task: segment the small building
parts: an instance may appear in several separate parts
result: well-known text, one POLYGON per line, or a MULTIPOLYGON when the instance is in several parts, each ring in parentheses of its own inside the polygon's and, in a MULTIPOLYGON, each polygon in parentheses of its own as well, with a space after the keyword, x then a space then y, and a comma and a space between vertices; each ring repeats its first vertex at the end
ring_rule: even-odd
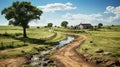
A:
POLYGON ((93 27, 91 24, 87 23, 80 23, 79 26, 81 29, 92 29, 93 27))

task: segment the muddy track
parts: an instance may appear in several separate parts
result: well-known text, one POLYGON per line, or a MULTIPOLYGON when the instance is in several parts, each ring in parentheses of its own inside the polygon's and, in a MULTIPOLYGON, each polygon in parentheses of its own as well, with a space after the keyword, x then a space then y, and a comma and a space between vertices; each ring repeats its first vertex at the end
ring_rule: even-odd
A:
POLYGON ((62 47, 56 51, 52 57, 52 58, 56 60, 56 62, 57 62, 61 63, 59 65, 59 67, 63 66, 61 67, 96 67, 96 66, 85 61, 84 62, 84 58, 78 53, 77 53, 75 49, 79 46, 83 44, 82 43, 88 38, 86 36, 82 36, 84 37, 80 40, 76 40, 71 43, 66 45, 63 47, 62 47))

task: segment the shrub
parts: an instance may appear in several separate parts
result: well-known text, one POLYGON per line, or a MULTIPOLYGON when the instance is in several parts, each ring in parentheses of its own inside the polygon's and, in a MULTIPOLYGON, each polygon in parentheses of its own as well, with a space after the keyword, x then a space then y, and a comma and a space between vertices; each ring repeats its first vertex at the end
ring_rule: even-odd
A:
POLYGON ((37 30, 38 29, 41 27, 37 26, 37 30))
POLYGON ((26 53, 23 49, 21 52, 22 53, 24 53, 22 54, 26 53))
POLYGON ((93 43, 93 41, 90 41, 90 43, 93 43))

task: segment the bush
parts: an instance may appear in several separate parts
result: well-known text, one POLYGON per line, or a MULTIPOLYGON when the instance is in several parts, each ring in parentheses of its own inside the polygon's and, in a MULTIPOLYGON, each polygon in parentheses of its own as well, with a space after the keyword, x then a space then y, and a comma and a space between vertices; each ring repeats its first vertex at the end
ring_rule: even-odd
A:
POLYGON ((26 53, 23 49, 21 52, 22 53, 24 53, 22 54, 26 53))
POLYGON ((37 30, 38 29, 41 27, 37 26, 37 30))
POLYGON ((90 43, 93 43, 93 41, 90 41, 90 43))

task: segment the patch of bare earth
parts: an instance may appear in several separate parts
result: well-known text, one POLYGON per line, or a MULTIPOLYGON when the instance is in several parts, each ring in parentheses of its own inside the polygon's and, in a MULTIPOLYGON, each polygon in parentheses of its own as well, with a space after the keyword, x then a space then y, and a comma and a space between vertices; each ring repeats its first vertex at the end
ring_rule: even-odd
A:
POLYGON ((65 67, 97 67, 93 64, 91 64, 85 61, 83 57, 78 53, 77 53, 75 49, 83 43, 87 38, 86 36, 82 36, 84 37, 80 40, 76 40, 71 43, 64 46, 57 50, 52 57, 52 58, 56 60, 56 62, 60 62, 58 63, 59 65, 59 67, 62 67, 60 66, 65 67))
POLYGON ((0 61, 0 67, 20 67, 28 60, 24 57, 16 57, 12 58, 9 58, 1 60, 0 61))

